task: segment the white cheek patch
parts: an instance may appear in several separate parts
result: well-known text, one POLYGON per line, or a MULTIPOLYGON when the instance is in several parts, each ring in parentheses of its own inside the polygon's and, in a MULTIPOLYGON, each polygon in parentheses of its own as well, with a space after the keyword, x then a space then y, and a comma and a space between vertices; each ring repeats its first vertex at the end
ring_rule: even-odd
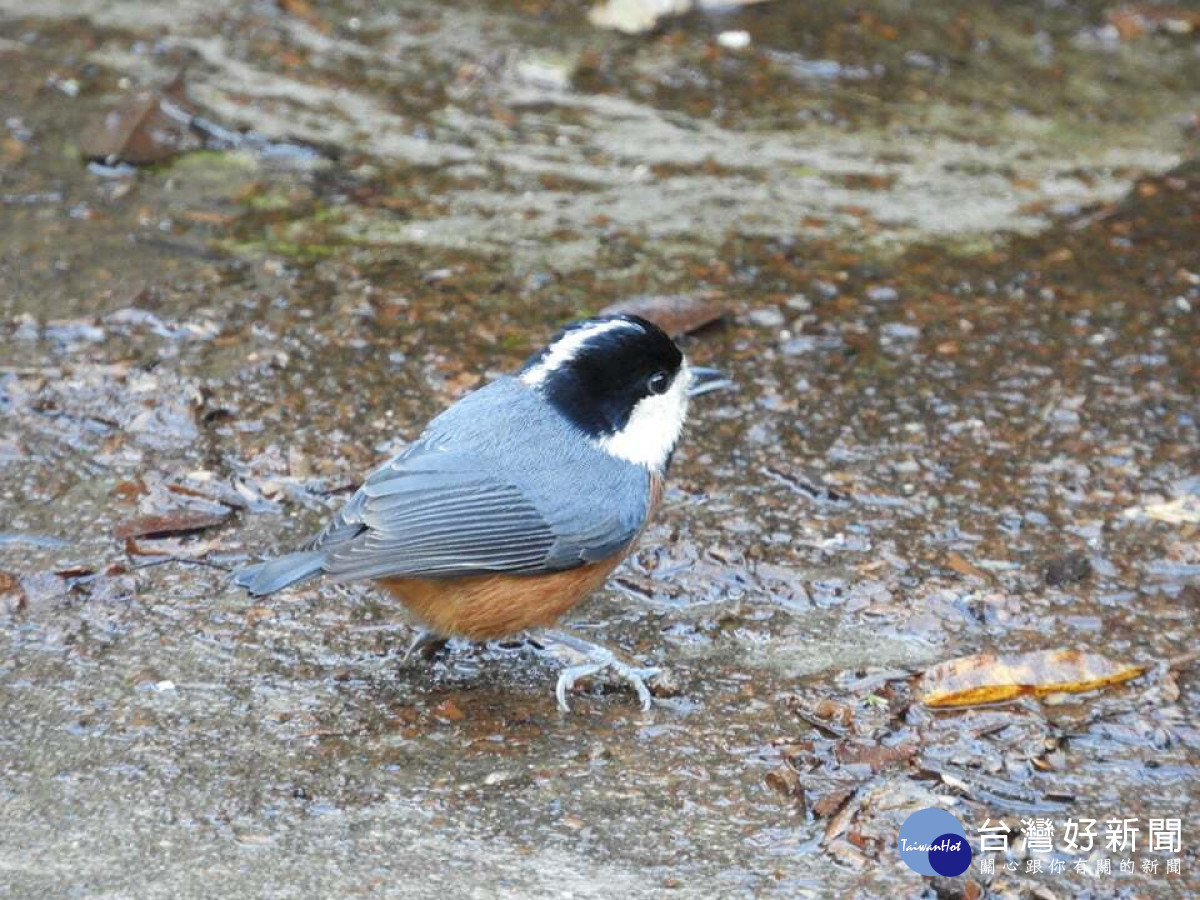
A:
POLYGON ((688 388, 691 378, 688 363, 684 361, 668 391, 660 395, 647 396, 636 404, 624 428, 616 433, 598 440, 597 444, 606 452, 625 461, 657 471, 662 470, 679 439, 688 409, 688 388))
POLYGON ((575 359, 587 343, 596 336, 619 329, 639 329, 635 323, 617 319, 601 321, 569 331, 549 347, 541 360, 535 365, 521 375, 521 381, 531 387, 535 387, 543 382, 549 374, 575 359))

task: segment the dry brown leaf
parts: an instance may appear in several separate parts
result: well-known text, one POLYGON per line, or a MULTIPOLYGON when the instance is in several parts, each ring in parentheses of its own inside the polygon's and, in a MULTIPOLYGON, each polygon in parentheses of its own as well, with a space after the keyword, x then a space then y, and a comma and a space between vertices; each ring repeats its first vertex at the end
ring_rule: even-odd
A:
POLYGON ((805 792, 804 787, 799 775, 789 766, 784 764, 769 772, 764 777, 765 784, 773 790, 782 795, 796 801, 801 805, 804 805, 805 792))
POLYGON ((318 14, 307 0, 277 0, 277 4, 281 11, 307 22, 312 27, 323 33, 329 33, 332 29, 331 25, 318 14))
POLYGON ((138 91, 127 96, 113 109, 98 116, 87 125, 80 136, 80 149, 87 159, 143 165, 161 162, 183 152, 201 147, 203 142, 191 129, 192 112, 185 97, 181 80, 163 89, 138 91))
POLYGON ((857 792, 853 791, 849 795, 839 810, 831 816, 826 825, 822 843, 827 845, 845 832, 849 826, 850 822, 862 804, 856 801, 857 792))
POLYGON ((18 577, 8 572, 0 571, 0 609, 9 612, 20 610, 26 605, 26 595, 18 577))
POLYGON ((467 716, 456 703, 453 699, 448 699, 433 709, 434 716, 450 721, 461 721, 467 716))
POLYGON ((121 523, 114 530, 114 536, 119 539, 139 537, 149 537, 187 533, 213 527, 224 522, 228 514, 205 512, 182 511, 170 514, 138 516, 121 523))
POLYGON ((257 624, 262 621, 272 618, 276 615, 276 611, 268 607, 259 606, 255 606, 249 608, 246 612, 245 617, 245 621, 248 626, 252 626, 257 624))
POLYGON ((630 314, 639 316, 653 322, 670 335, 675 336, 691 333, 722 318, 726 314, 721 295, 715 292, 700 292, 695 294, 681 295, 642 295, 614 303, 601 310, 600 315, 630 314))
POLYGON ((959 554, 952 551, 947 556, 947 566, 964 577, 973 577, 987 580, 987 573, 975 566, 959 554))
POLYGON ((0 163, 7 167, 15 165, 24 159, 28 152, 26 145, 12 136, 0 141, 0 163))
POLYGON ((915 743, 888 746, 858 742, 846 742, 836 746, 835 755, 839 763, 844 765, 867 764, 876 774, 894 763, 907 760, 915 754, 918 748, 915 743))
POLYGON ((1121 40, 1128 41, 1138 38, 1149 32, 1161 32, 1180 35, 1187 35, 1200 30, 1200 11, 1188 8, 1182 5, 1170 6, 1143 3, 1118 8, 1108 13, 1108 21, 1117 31, 1121 40))
POLYGON ((812 810, 816 817, 823 818, 836 813, 850 798, 856 792, 854 786, 834 789, 820 797, 814 804, 812 810))
POLYGON ((920 687, 920 698, 925 705, 937 707, 973 705, 1005 701, 1026 694, 1041 697, 1054 693, 1090 691, 1129 680, 1143 674, 1146 666, 1120 663, 1098 654, 1065 648, 1010 655, 982 654, 952 660, 935 665, 925 672, 920 687))

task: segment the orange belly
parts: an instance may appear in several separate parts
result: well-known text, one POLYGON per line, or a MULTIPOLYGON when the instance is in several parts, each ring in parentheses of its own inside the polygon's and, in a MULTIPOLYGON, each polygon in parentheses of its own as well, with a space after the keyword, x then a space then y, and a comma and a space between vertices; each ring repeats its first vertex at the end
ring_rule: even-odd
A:
POLYGON ((490 574, 442 579, 401 577, 380 579, 378 583, 403 603, 422 624, 439 635, 463 637, 477 641, 499 638, 531 628, 549 626, 590 593, 603 585, 608 575, 623 558, 623 553, 603 561, 552 574, 526 575, 490 574))

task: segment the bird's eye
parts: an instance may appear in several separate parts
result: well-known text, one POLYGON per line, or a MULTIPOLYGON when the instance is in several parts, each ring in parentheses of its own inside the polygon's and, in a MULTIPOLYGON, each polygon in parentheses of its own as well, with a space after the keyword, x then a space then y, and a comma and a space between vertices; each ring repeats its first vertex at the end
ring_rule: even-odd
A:
POLYGON ((660 395, 666 392, 670 385, 670 376, 665 371, 659 371, 650 376, 647 383, 647 387, 652 394, 660 395))

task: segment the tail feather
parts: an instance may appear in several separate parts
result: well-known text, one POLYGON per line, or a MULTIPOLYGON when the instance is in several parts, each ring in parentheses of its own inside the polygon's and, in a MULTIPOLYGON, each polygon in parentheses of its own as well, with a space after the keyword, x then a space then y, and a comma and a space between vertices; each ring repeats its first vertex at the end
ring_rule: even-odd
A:
POLYGON ((254 596, 261 596, 273 593, 286 587, 321 573, 325 557, 324 551, 306 551, 293 553, 274 559, 240 568, 233 573, 233 581, 254 596))

